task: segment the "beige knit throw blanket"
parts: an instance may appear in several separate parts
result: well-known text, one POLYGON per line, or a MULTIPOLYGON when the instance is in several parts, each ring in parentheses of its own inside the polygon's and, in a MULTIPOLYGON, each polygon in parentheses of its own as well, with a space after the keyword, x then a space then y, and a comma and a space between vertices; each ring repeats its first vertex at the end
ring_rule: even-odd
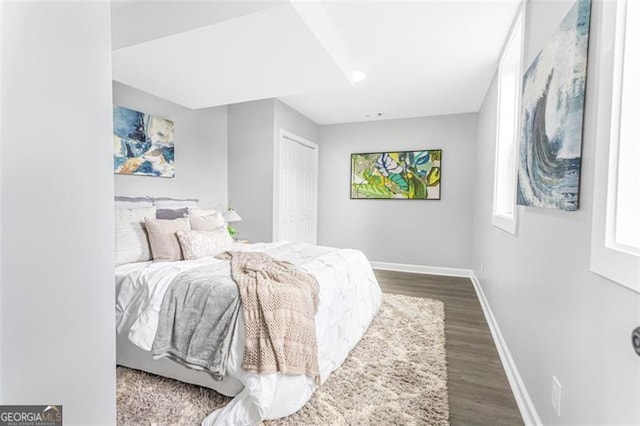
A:
POLYGON ((306 374, 314 378, 316 384, 320 384, 315 318, 319 303, 318 292, 318 283, 314 277, 297 269, 290 263, 276 260, 264 253, 252 252, 227 252, 217 257, 231 260, 231 274, 239 289, 245 322, 245 349, 242 366, 245 370, 256 373, 273 373, 278 372, 295 375, 306 374))

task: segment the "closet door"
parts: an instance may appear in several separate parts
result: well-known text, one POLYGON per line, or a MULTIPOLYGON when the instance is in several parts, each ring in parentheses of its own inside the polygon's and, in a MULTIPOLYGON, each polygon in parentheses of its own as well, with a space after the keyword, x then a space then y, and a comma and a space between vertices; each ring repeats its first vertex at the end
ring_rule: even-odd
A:
POLYGON ((317 242, 317 184, 318 162, 318 146, 286 131, 281 131, 279 144, 276 148, 274 189, 274 241, 285 241, 306 242, 314 244, 317 242))

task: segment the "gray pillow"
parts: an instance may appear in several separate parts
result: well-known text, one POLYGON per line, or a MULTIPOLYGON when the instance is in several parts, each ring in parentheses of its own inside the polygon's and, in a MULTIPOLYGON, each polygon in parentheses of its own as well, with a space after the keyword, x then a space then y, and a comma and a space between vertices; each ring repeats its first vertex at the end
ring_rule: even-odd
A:
POLYGON ((156 209, 156 219, 170 220, 174 220, 174 219, 186 217, 190 209, 186 208, 172 209, 156 209))

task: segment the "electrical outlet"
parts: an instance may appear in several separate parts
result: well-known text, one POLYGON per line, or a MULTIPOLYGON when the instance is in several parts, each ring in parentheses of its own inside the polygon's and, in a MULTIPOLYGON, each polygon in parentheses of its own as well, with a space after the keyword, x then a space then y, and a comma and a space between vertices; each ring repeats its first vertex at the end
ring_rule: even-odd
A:
POLYGON ((556 376, 552 376, 552 387, 551 398, 552 406, 556 412, 557 416, 561 416, 562 402, 562 386, 556 376))

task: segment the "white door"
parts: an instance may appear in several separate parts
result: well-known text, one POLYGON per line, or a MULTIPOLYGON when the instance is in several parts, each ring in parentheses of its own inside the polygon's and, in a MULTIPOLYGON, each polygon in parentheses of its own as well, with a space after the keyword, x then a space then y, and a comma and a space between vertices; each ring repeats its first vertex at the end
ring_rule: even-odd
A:
POLYGON ((306 242, 315 244, 317 240, 317 184, 318 162, 318 146, 286 131, 281 131, 280 139, 276 146, 274 170, 275 170, 274 189, 274 222, 273 237, 274 241, 287 241, 306 242))

